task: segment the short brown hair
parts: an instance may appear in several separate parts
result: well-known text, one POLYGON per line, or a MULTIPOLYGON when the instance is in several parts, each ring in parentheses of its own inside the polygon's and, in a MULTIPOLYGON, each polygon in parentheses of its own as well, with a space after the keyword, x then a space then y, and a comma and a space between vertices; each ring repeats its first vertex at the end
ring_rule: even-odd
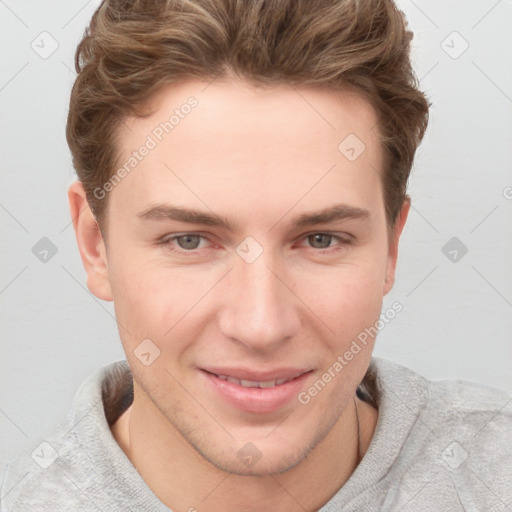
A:
POLYGON ((78 74, 72 90, 66 132, 74 166, 86 192, 88 201, 102 231, 106 233, 106 209, 108 196, 100 200, 93 193, 111 178, 118 164, 116 134, 122 120, 129 116, 142 116, 150 98, 165 86, 190 79, 208 80, 233 74, 258 87, 287 84, 295 86, 315 86, 338 90, 355 90, 373 106, 379 118, 378 128, 383 150, 382 179, 388 229, 390 234, 406 197, 406 188, 415 153, 427 127, 429 103, 420 89, 409 58, 412 34, 408 29, 404 16, 390 0, 104 0, 95 13, 76 51, 75 64, 78 74))

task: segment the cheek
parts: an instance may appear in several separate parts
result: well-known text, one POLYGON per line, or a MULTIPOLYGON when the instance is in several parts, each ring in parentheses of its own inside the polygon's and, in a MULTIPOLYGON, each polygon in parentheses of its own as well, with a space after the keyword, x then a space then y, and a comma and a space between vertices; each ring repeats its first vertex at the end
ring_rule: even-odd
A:
POLYGON ((381 312, 383 296, 382 277, 383 270, 380 265, 353 265, 335 270, 325 281, 325 285, 317 292, 312 294, 309 300, 314 305, 319 317, 323 319, 333 335, 333 344, 337 351, 341 351, 366 328, 375 324, 381 312))
POLYGON ((193 315, 194 309, 211 286, 212 278, 192 279, 190 273, 183 269, 169 268, 142 258, 138 260, 133 257, 129 259, 118 260, 111 267, 116 269, 111 275, 111 282, 114 299, 114 305, 121 338, 125 347, 132 350, 143 340, 147 338, 155 342, 162 351, 171 343, 174 350, 179 350, 180 345, 186 345, 182 330, 187 325, 191 334, 195 330, 189 326, 189 320, 193 315))

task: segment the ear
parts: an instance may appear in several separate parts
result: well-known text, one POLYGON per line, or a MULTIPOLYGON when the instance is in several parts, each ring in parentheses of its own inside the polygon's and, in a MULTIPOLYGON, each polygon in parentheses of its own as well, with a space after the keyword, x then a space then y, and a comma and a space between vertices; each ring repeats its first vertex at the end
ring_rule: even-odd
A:
POLYGON ((401 210, 393 228, 393 240, 389 242, 388 261, 387 260, 384 288, 384 296, 392 289, 394 283, 396 266, 398 255, 398 248, 399 240, 407 219, 411 203, 410 197, 407 197, 402 204, 401 210))
POLYGON ((108 273, 108 264, 106 248, 102 235, 97 222, 89 206, 83 186, 80 181, 76 181, 68 188, 68 197, 71 216, 82 261, 87 274, 87 288, 97 297, 106 301, 112 301, 113 299, 108 273))

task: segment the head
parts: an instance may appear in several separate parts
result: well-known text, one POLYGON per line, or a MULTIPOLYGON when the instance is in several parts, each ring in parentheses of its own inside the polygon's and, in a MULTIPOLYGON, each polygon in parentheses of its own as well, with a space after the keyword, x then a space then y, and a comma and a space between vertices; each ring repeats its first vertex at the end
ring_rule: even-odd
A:
POLYGON ((362 331, 378 322, 383 297, 392 287, 400 237, 411 202, 405 191, 415 152, 428 123, 428 101, 418 89, 409 59, 410 34, 402 16, 391 1, 319 0, 240 1, 230 0, 186 0, 161 2, 135 1, 106 1, 98 8, 76 54, 77 77, 71 96, 67 135, 79 181, 70 188, 70 205, 90 291, 103 300, 114 300, 120 335, 135 381, 136 397, 158 413, 210 463, 236 473, 279 472, 297 464, 325 437, 342 414, 367 370, 375 338, 370 336, 360 350, 311 401, 291 400, 272 410, 247 410, 219 396, 207 371, 232 369, 272 376, 274 371, 302 372, 306 389, 329 371, 362 331), (249 441, 264 454, 257 466, 246 468, 236 454, 249 441), (142 363, 140 347, 151 356, 142 363))

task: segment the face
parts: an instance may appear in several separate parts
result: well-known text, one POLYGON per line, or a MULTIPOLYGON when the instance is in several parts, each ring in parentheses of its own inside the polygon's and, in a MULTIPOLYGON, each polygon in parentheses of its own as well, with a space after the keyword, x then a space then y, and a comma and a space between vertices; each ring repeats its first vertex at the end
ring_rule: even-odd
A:
POLYGON ((155 97, 150 117, 125 120, 119 134, 120 162, 127 170, 109 192, 106 274, 94 277, 94 269, 89 271, 89 288, 102 298, 114 300, 121 338, 140 398, 159 421, 167 422, 207 460, 223 470, 241 474, 261 474, 284 471, 296 465, 326 436, 339 419, 368 367, 374 340, 369 337, 350 361, 339 362, 361 331, 375 325, 392 278, 396 254, 388 242, 380 172, 382 164, 375 113, 365 101, 353 94, 283 86, 263 90, 235 81, 205 83, 192 81, 168 88, 155 97), (243 462, 245 453, 262 457, 253 468, 243 462))

